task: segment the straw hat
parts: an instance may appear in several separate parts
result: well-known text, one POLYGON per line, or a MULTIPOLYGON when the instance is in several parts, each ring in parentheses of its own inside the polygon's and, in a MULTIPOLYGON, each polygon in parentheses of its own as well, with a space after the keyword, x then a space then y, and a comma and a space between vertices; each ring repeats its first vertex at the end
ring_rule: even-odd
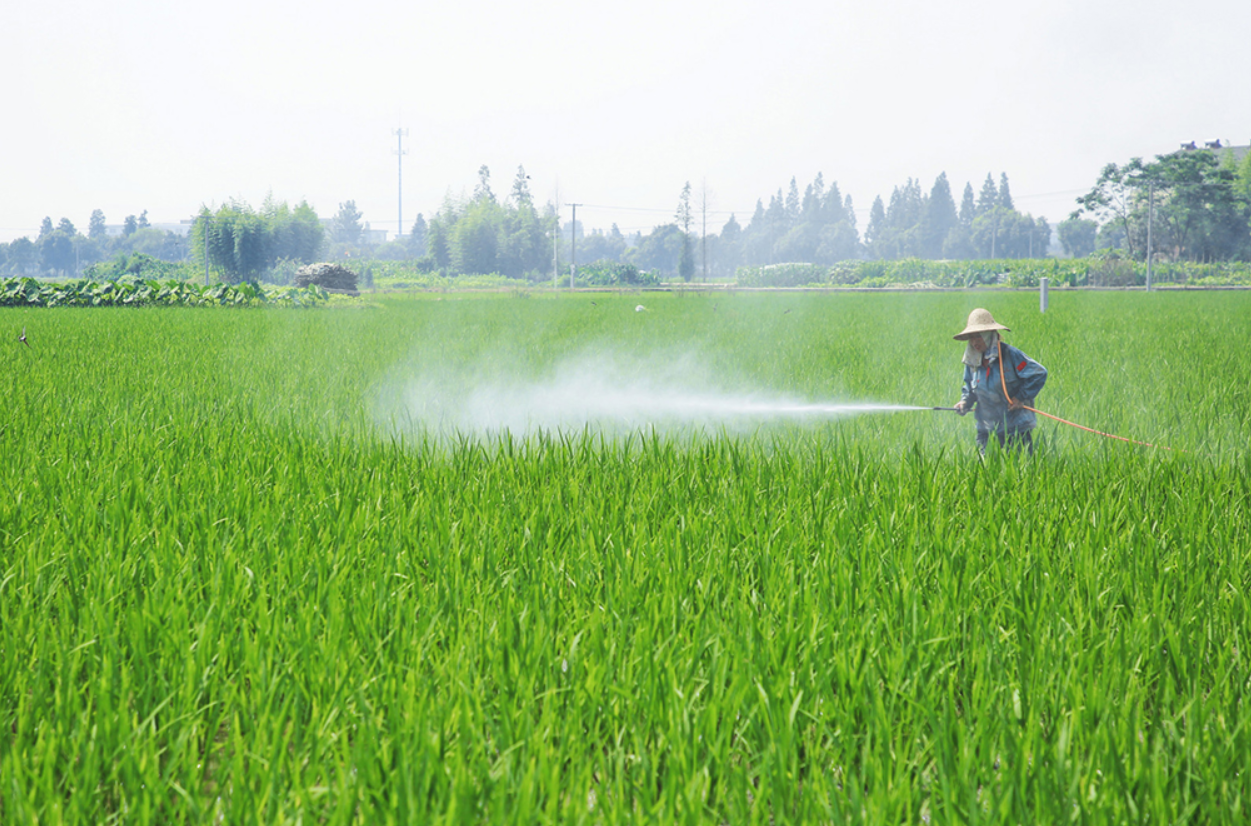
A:
POLYGON ((976 334, 998 330, 1009 331, 1011 329, 995 322, 990 312, 986 309, 976 308, 970 314, 965 329, 952 337, 956 340, 967 340, 976 334))

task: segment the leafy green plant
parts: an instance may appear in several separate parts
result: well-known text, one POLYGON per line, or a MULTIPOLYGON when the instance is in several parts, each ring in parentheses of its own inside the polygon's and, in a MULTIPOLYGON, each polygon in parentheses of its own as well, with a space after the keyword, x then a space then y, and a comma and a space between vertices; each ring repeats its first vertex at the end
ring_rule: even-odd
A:
POLYGON ((94 281, 85 279, 69 281, 47 281, 31 278, 13 278, 0 281, 0 306, 132 306, 165 305, 199 306, 214 305, 252 306, 313 306, 327 302, 328 295, 318 287, 280 289, 267 292, 258 285, 250 283, 225 284, 203 287, 186 281, 145 279, 127 274, 112 280, 94 281))
POLYGON ((659 278, 653 273, 641 272, 632 264, 607 261, 598 261, 578 267, 577 286, 621 286, 626 287, 659 285, 659 278))

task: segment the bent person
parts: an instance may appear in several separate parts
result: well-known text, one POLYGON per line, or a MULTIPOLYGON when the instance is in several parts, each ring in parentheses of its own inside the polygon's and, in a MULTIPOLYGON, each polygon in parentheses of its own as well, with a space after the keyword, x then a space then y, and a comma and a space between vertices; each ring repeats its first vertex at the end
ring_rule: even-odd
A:
POLYGON ((965 329, 952 338, 966 342, 961 400, 954 407, 962 417, 971 410, 975 412, 978 449, 984 454, 990 435, 994 434, 1000 446, 1018 447, 1023 446, 1032 454, 1033 450, 1032 431, 1036 425, 1036 415, 1029 409, 1046 382, 1047 371, 1042 365, 1002 340, 1000 331, 1011 331, 1006 326, 996 323, 988 310, 977 308, 970 313, 965 329))

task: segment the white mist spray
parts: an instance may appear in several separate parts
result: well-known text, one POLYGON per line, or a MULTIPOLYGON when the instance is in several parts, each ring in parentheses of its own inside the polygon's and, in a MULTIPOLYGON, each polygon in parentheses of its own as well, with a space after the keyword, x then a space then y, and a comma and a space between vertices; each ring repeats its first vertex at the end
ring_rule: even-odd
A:
POLYGON ((588 427, 609 431, 700 427, 721 428, 748 428, 775 419, 803 420, 930 409, 922 407, 866 402, 814 402, 787 395, 721 390, 703 380, 704 369, 691 357, 661 363, 620 360, 602 356, 582 356, 560 364, 544 376, 529 380, 502 375, 497 364, 495 374, 487 377, 480 368, 474 378, 425 376, 408 382, 398 398, 399 418, 438 432, 486 434, 508 431, 518 435, 541 430, 579 430, 588 427))

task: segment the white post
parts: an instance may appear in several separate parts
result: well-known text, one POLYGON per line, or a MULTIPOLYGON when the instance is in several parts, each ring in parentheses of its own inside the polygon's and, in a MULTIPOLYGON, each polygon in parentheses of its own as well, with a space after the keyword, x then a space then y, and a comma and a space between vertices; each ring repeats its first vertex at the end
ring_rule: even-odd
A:
POLYGON ((575 288, 576 268, 576 210, 579 204, 571 204, 572 210, 571 245, 571 258, 570 287, 571 291, 575 288))
POLYGON ((1044 277, 1040 279, 1040 313, 1045 313, 1048 306, 1048 278, 1044 277))

